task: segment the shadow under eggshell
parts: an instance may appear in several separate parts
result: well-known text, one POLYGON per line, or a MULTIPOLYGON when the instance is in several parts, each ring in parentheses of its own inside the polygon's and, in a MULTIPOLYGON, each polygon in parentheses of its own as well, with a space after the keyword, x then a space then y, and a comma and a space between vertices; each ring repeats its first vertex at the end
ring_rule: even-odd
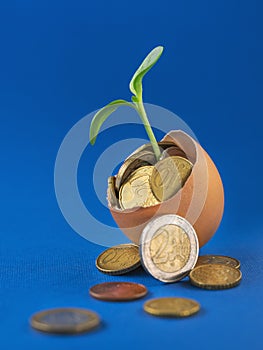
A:
POLYGON ((192 172, 183 187, 171 198, 156 205, 144 208, 140 207, 123 210, 115 208, 109 206, 110 211, 117 224, 126 236, 135 243, 139 244, 141 233, 146 224, 155 217, 166 214, 176 214, 182 216, 194 226, 198 237, 200 247, 204 245, 215 233, 222 219, 224 207, 224 194, 223 185, 218 171, 215 165, 205 150, 192 137, 179 130, 169 132, 162 141, 167 141, 172 142, 179 147, 193 164, 192 172))

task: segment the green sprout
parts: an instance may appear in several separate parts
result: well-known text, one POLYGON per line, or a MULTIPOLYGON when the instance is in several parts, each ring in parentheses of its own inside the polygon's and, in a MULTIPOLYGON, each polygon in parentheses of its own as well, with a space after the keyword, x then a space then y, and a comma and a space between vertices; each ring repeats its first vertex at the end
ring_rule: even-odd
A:
POLYGON ((158 46, 151 51, 144 60, 135 73, 132 78, 129 85, 130 91, 134 94, 131 98, 132 102, 120 99, 112 101, 107 105, 98 111, 93 118, 90 127, 90 142, 93 146, 95 142, 100 129, 105 120, 120 106, 128 106, 135 109, 138 113, 142 121, 152 146, 155 155, 158 162, 161 154, 159 147, 150 124, 144 107, 142 95, 142 80, 145 74, 153 67, 160 57, 163 51, 163 46, 158 46))

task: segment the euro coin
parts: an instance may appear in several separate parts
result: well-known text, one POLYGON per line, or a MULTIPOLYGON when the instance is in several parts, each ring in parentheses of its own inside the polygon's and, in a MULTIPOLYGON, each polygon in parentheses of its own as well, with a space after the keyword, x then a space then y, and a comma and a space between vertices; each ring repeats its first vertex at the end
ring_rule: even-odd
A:
POLYGON ((220 264, 229 266, 235 268, 240 268, 240 261, 234 258, 226 256, 218 255, 205 255, 203 256, 199 256, 197 261, 196 266, 207 264, 220 264))
POLYGON ((91 287, 89 291, 91 296, 95 298, 100 300, 111 301, 128 301, 138 299, 143 297, 148 293, 147 289, 144 285, 130 282, 106 282, 104 283, 98 284, 91 287))
POLYGON ((129 209, 137 207, 146 207, 158 204, 159 202, 155 197, 151 189, 149 181, 153 170, 153 166, 144 166, 139 168, 133 172, 126 182, 122 185, 120 189, 119 196, 120 205, 122 209, 129 209))
POLYGON ((225 289, 234 287, 238 285, 241 281, 242 275, 239 269, 224 265, 216 264, 208 264, 202 265, 196 267, 191 271, 189 276, 190 278, 190 282, 194 285, 201 288, 213 290, 211 289, 225 289))
POLYGON ((166 298, 158 298, 147 301, 144 305, 144 310, 148 313, 155 316, 178 317, 187 317, 197 313, 200 309, 200 304, 194 300, 186 298, 172 297, 168 297, 166 298))
POLYGON ((116 195, 115 182, 115 178, 114 176, 110 176, 108 179, 107 197, 108 203, 110 207, 120 208, 119 205, 119 201, 116 195))
POLYGON ((37 330, 50 333, 69 334, 73 334, 86 332, 98 326, 100 322, 99 316, 94 312, 89 310, 77 308, 57 308, 39 312, 33 315, 30 320, 30 323, 33 328, 37 330))
POLYGON ((187 220, 179 216, 170 214, 161 216, 154 219, 147 224, 143 230, 140 241, 140 252, 142 265, 152 276, 161 281, 166 282, 175 282, 185 277, 195 265, 198 257, 199 247, 198 239, 195 230, 187 220))
POLYGON ((116 190, 119 191, 122 184, 125 183, 129 176, 137 169, 143 166, 155 164, 156 160, 154 153, 149 151, 141 151, 126 159, 120 168, 116 177, 116 183, 115 181, 116 190))
POLYGON ((104 273, 112 275, 119 275, 124 274, 138 268, 141 264, 140 262, 139 247, 134 244, 123 244, 109 248, 99 255, 96 261, 96 266, 98 270, 104 273))
POLYGON ((193 165, 190 161, 182 157, 176 156, 170 156, 172 157, 165 158, 159 161, 154 167, 150 180, 150 184, 152 191, 156 198, 160 201, 164 201, 170 198, 182 188, 191 173, 193 165))

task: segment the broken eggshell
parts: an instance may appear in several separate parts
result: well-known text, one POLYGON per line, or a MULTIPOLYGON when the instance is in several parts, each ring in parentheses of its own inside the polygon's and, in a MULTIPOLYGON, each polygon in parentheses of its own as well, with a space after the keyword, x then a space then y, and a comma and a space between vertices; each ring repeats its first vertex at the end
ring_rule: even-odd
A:
POLYGON ((193 168, 191 173, 184 185, 177 193, 167 200, 156 205, 144 208, 140 207, 122 210, 109 204, 109 208, 112 215, 118 226, 129 239, 135 243, 139 244, 141 234, 146 224, 154 218, 166 214, 176 214, 184 218, 192 224, 196 231, 198 238, 200 247, 204 245, 215 233, 222 219, 224 207, 224 194, 223 185, 218 171, 215 165, 207 153, 198 142, 183 131, 178 130, 169 132, 162 141, 168 142, 172 142, 182 150, 193 164, 193 168))

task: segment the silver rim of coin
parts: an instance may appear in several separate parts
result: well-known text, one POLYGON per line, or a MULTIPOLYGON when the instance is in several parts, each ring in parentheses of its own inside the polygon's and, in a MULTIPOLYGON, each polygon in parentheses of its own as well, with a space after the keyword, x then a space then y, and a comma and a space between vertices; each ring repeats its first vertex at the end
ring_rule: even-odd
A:
MULTIPOLYGON (((153 277, 163 282, 175 282, 180 280, 189 274, 195 265, 197 261, 199 252, 199 243, 197 235, 192 225, 185 219, 177 215, 169 214, 167 215, 163 215, 154 219, 147 224, 144 229, 141 236, 140 243, 140 252, 141 260, 142 264, 146 271, 150 273, 153 277), (151 255, 151 242, 154 237, 156 232, 160 229, 167 225, 173 225, 177 226, 182 229, 187 236, 190 243, 190 251, 188 259, 184 266, 180 269, 176 271, 172 272, 166 272, 160 269, 154 262, 151 255)), ((168 248, 168 253, 172 247, 172 249, 179 249, 179 251, 183 251, 182 247, 175 246, 168 248)), ((166 251, 162 248, 159 249, 163 249, 164 255, 166 251)), ((166 258, 169 259, 169 254, 166 258)))
POLYGON ((99 316, 95 312, 86 309, 66 307, 67 308, 59 308, 44 310, 36 313, 31 317, 30 322, 31 326, 35 329, 44 332, 52 333, 69 334, 79 333, 86 332, 98 326, 100 322, 99 316))

